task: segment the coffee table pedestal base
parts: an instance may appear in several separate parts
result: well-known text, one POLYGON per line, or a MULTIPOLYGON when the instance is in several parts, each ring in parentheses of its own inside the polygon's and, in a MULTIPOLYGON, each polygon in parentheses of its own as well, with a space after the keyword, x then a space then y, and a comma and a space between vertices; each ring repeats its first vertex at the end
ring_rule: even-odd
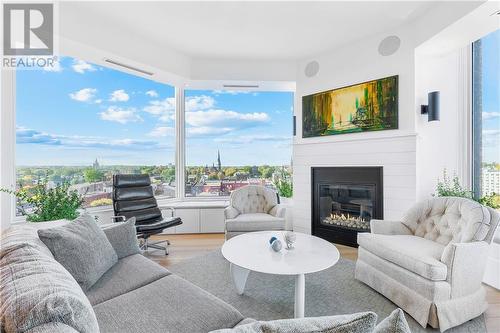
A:
POLYGON ((245 292, 244 291, 247 279, 250 271, 237 265, 231 263, 230 268, 231 275, 238 294, 241 295, 245 292))
MULTIPOLYGON (((304 318, 305 298, 305 274, 299 274, 295 276, 295 290, 294 313, 294 318, 304 318)), ((241 267, 237 265, 230 263, 230 270, 233 282, 239 295, 243 295, 245 287, 250 270, 241 267)))
POLYGON ((305 275, 303 274, 299 274, 295 276, 295 294, 294 317, 296 318, 304 318, 305 298, 305 275))

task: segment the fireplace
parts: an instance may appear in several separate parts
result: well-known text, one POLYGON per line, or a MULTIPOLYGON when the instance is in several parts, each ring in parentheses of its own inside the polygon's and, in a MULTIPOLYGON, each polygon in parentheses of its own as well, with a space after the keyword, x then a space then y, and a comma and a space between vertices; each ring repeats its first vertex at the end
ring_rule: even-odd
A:
POLYGON ((383 219, 383 174, 382 167, 313 167, 311 180, 312 186, 312 234, 336 243, 357 247, 357 232, 370 232, 370 219, 383 219))

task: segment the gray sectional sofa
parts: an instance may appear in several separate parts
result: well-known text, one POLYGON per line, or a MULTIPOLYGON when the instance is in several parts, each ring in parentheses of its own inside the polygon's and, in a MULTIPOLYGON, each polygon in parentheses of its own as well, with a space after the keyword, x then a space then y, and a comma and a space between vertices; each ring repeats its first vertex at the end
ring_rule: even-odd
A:
POLYGON ((1 312, 3 329, 8 332, 69 332, 120 332, 207 332, 218 329, 234 327, 242 322, 247 323, 239 311, 223 301, 176 275, 140 254, 134 254, 121 259, 109 270, 88 290, 84 292, 69 273, 54 259, 49 250, 38 237, 35 229, 28 227, 18 227, 11 230, 2 239, 2 249, 0 253, 1 281, 0 286, 1 312), (64 309, 57 314, 53 310, 57 307, 64 309))
MULTIPOLYGON (((39 237, 36 229, 31 226, 20 226, 12 228, 1 237, 0 246, 0 331, 8 333, 81 333, 176 332, 251 333, 274 332, 322 332, 379 333, 410 332, 402 311, 398 309, 376 326, 377 315, 372 312, 335 316, 260 322, 243 316, 238 310, 213 295, 172 273, 139 253, 123 254, 125 237, 105 231, 107 238, 118 255, 118 261, 88 289, 81 288, 79 283, 63 266, 39 237)), ((129 237, 130 248, 136 247, 135 237, 129 237)), ((72 252, 66 248, 66 253, 72 252)))

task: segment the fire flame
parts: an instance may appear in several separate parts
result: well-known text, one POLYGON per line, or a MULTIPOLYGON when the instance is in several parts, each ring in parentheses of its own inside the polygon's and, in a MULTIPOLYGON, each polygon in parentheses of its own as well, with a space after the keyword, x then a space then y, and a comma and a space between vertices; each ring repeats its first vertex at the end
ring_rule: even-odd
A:
POLYGON ((355 221, 363 222, 367 222, 364 218, 357 216, 351 216, 348 212, 346 215, 342 213, 342 214, 331 213, 330 216, 331 220, 351 221, 357 222, 355 221))

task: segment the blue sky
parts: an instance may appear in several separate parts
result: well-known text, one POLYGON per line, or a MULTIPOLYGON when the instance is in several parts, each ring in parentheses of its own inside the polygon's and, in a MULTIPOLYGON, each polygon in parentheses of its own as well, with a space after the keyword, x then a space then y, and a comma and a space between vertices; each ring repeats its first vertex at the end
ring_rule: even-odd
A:
MULTIPOLYGON (((174 89, 170 86, 68 57, 63 57, 57 70, 49 71, 34 70, 17 72, 17 88, 16 109, 17 138, 16 153, 17 165, 89 165, 97 157, 101 164, 154 165, 173 163, 175 147, 174 116, 174 89)), ((290 163, 293 94, 285 92, 266 92, 248 93, 229 91, 186 91, 187 165, 211 165, 216 159, 217 150, 220 150, 223 165, 281 165, 290 163)))
POLYGON ((486 162, 500 162, 500 49, 500 30, 497 30, 482 38, 482 52, 483 56, 482 69, 482 82, 483 122, 483 160, 486 162))

